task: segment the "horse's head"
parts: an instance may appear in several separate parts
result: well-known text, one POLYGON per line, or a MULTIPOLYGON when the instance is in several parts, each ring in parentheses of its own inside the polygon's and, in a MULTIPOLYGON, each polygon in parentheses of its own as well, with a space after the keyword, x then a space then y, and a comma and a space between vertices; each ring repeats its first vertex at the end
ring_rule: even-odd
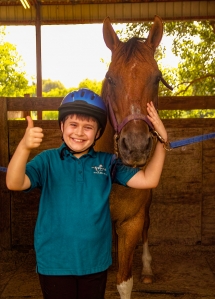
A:
POLYGON ((157 109, 158 103, 158 90, 159 82, 162 78, 162 75, 158 68, 157 64, 154 58, 154 53, 162 38, 163 32, 163 25, 160 18, 156 16, 152 27, 147 38, 145 40, 133 37, 125 43, 120 41, 115 32, 108 17, 104 20, 103 29, 104 40, 107 46, 112 52, 112 59, 103 84, 102 96, 108 106, 110 121, 114 127, 117 133, 119 154, 124 164, 135 166, 144 166, 149 159, 153 151, 156 140, 151 132, 152 128, 150 123, 147 118, 147 113, 146 104, 152 100, 157 109))

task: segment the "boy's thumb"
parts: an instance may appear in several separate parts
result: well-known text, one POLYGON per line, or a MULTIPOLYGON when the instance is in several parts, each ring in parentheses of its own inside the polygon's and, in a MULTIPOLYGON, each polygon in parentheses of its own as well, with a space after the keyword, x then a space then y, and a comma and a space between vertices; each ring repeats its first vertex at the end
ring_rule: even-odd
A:
POLYGON ((32 118, 29 116, 26 117, 28 124, 28 128, 33 128, 34 126, 34 124, 32 118))

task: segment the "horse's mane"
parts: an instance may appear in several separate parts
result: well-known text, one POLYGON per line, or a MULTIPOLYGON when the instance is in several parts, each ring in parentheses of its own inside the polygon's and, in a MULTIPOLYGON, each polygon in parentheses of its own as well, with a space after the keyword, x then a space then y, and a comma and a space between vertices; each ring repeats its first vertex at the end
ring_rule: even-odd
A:
POLYGON ((125 42, 123 46, 120 50, 118 54, 120 56, 124 56, 124 59, 127 63, 131 58, 131 57, 135 56, 139 56, 141 58, 145 60, 144 55, 143 46, 145 42, 145 38, 133 37, 126 42, 125 42))

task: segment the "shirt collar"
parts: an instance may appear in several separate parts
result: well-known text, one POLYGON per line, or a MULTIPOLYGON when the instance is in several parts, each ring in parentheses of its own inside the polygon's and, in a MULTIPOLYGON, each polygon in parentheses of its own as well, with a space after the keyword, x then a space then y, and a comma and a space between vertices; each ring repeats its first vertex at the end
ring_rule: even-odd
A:
MULTIPOLYGON (((64 157, 69 156, 69 155, 73 156, 74 155, 70 152, 69 151, 67 145, 66 146, 65 142, 63 142, 59 149, 59 153, 61 158, 64 157)), ((92 148, 91 148, 88 153, 83 155, 84 158, 84 156, 88 156, 88 155, 92 157, 95 157, 96 153, 94 149, 92 148)))

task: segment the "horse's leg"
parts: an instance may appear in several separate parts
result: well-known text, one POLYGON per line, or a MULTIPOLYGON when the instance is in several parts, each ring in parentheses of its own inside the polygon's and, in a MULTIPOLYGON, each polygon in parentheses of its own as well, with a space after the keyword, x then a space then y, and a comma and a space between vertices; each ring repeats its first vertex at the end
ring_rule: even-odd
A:
POLYGON ((118 240, 118 255, 119 267, 117 275, 117 288, 121 299, 130 299, 133 286, 132 266, 134 251, 137 244, 141 237, 142 230, 143 224, 144 219, 142 214, 142 217, 135 217, 131 219, 122 225, 117 228, 118 240))
POLYGON ((142 236, 143 242, 143 249, 142 260, 143 266, 142 270, 141 277, 142 282, 147 284, 152 283, 153 279, 153 273, 151 268, 151 264, 152 258, 149 250, 148 241, 148 231, 150 223, 149 209, 151 204, 152 196, 151 192, 150 195, 150 197, 145 207, 145 218, 142 236))

